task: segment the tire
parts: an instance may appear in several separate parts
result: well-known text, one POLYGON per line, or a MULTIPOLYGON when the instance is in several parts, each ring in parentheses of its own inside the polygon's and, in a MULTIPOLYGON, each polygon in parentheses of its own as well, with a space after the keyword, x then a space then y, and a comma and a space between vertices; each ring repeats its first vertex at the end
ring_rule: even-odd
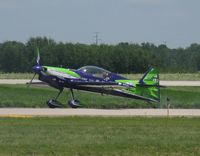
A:
POLYGON ((78 103, 81 103, 79 101, 75 99, 76 100, 70 100, 68 101, 68 105, 72 108, 78 108, 82 106, 78 103))
POLYGON ((49 108, 63 108, 63 106, 60 102, 53 99, 51 99, 47 101, 47 106, 48 104, 49 108))

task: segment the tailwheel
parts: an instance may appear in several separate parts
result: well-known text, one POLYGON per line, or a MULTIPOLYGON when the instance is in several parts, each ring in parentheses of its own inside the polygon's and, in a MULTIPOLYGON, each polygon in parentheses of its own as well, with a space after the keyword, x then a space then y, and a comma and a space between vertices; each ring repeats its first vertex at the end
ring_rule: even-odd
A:
POLYGON ((47 106, 48 104, 49 108, 63 108, 64 106, 58 101, 54 99, 51 99, 47 101, 47 106))
POLYGON ((71 108, 76 108, 81 107, 80 102, 78 100, 74 99, 70 100, 69 99, 68 103, 71 108))

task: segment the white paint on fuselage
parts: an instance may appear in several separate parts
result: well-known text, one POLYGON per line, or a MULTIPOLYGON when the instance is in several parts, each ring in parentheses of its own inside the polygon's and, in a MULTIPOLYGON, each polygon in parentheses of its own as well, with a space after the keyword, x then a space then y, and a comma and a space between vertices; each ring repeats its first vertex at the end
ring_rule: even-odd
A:
POLYGON ((54 70, 50 69, 49 70, 48 68, 47 73, 54 76, 67 78, 72 79, 77 79, 77 78, 65 73, 54 70))

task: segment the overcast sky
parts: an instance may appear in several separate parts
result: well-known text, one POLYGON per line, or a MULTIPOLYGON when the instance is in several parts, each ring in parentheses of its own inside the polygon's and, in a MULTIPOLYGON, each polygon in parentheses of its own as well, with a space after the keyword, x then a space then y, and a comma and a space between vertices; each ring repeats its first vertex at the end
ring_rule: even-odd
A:
POLYGON ((94 32, 99 32, 99 38, 101 39, 100 43, 116 44, 120 42, 128 42, 133 43, 150 42, 157 45, 159 44, 166 43, 170 48, 186 47, 195 42, 200 44, 200 0, 0 0, 0 42, 3 42, 7 40, 16 40, 26 42, 30 37, 43 36, 49 37, 57 41, 70 42, 76 43, 77 42, 90 44, 94 42, 94 32))

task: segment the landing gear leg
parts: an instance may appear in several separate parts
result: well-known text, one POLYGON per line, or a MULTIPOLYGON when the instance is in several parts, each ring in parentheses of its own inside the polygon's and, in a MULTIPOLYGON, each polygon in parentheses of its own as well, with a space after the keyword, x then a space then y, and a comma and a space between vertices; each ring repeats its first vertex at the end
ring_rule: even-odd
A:
POLYGON ((73 108, 77 108, 81 106, 79 103, 79 101, 74 98, 73 88, 72 90, 70 87, 70 91, 71 93, 72 99, 68 101, 69 106, 73 108))
POLYGON ((55 99, 56 101, 60 95, 63 91, 63 88, 62 91, 61 89, 55 99))
POLYGON ((58 101, 57 100, 60 95, 63 91, 63 89, 61 89, 55 99, 51 99, 47 101, 47 106, 48 104, 49 108, 63 108, 63 105, 58 101))

